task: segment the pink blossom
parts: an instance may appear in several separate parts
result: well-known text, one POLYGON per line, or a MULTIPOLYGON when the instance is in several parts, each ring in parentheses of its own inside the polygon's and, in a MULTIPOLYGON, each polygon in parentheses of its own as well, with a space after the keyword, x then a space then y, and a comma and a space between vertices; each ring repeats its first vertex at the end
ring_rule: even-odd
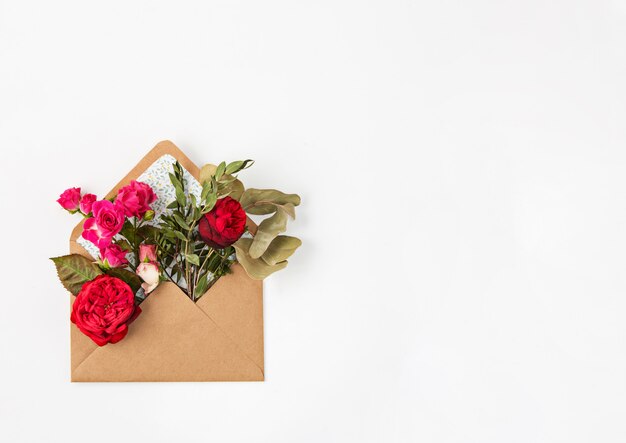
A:
POLYGON ((144 283, 141 285, 147 295, 154 290, 158 286, 160 279, 158 266, 154 263, 148 263, 144 262, 140 263, 136 270, 136 274, 144 280, 144 283))
POLYGON ((150 205, 158 198, 148 184, 132 180, 130 184, 120 189, 116 198, 115 203, 118 206, 123 209, 124 213, 127 217, 142 217, 150 209, 150 205))
POLYGON ((80 201, 80 211, 86 215, 90 214, 92 210, 92 206, 93 204, 97 199, 96 195, 88 193, 84 195, 80 201))
POLYGON ((57 201, 62 207, 68 211, 75 212, 79 209, 79 205, 81 197, 81 188, 75 188, 70 188, 66 190, 62 193, 57 201))
POLYGON ((100 248, 104 248, 110 244, 113 237, 121 231, 125 220, 122 210, 107 200, 101 200, 93 203, 92 208, 93 217, 88 218, 84 223, 82 236, 96 245, 100 248))
POLYGON ((156 245, 141 244, 139 248, 139 262, 157 262, 156 249, 156 245))
POLYGON ((128 262, 126 258, 127 251, 126 251, 116 244, 111 244, 103 248, 100 249, 101 259, 105 266, 114 268, 118 267, 122 267, 127 266, 128 262))
POLYGON ((100 248, 104 248, 110 244, 112 240, 112 237, 106 236, 98 226, 96 222, 95 218, 91 217, 85 220, 83 227, 82 237, 87 240, 94 244, 100 248))

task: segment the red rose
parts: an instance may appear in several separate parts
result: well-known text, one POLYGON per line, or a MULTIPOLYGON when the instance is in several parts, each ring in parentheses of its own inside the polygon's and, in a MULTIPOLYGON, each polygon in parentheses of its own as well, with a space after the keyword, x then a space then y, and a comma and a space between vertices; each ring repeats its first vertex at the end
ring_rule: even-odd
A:
POLYGON ((204 242, 210 246, 217 249, 223 249, 237 241, 245 231, 246 219, 246 214, 239 202, 229 197, 226 197, 217 201, 213 209, 202 218, 199 223, 199 233, 204 242))
POLYGON ((85 283, 74 301, 71 316, 71 320, 83 333, 89 337, 99 346, 103 346, 109 343, 117 343, 126 336, 129 324, 140 314, 141 309, 134 304, 134 295, 129 285, 117 278, 106 275, 101 275, 85 283))

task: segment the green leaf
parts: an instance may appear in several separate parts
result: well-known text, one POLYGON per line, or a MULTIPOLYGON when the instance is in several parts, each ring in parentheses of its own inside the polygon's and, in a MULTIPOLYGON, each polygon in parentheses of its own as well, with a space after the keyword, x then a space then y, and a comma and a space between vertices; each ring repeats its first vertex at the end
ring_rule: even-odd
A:
POLYGON ((274 189, 257 189, 251 188, 246 190, 241 197, 240 201, 245 211, 251 214, 260 215, 268 214, 276 211, 277 206, 283 206, 289 204, 296 206, 300 205, 301 199, 297 194, 286 194, 274 189))
POLYGON ((198 255, 194 254, 188 254, 187 253, 186 258, 188 262, 197 266, 199 266, 199 259, 198 255))
POLYGON ((130 243, 132 245, 136 245, 137 243, 137 238, 135 233, 135 229, 132 222, 131 223, 130 219, 126 219, 120 232, 122 236, 126 238, 130 243))
POLYGON ((186 197, 183 191, 177 189, 176 192, 176 200, 180 206, 184 207, 187 204, 186 197))
POLYGON ((261 259, 254 259, 249 255, 248 251, 252 243, 252 239, 246 238, 241 238, 233 245, 235 249, 237 260, 251 278, 258 280, 261 280, 275 272, 285 268, 289 262, 286 261, 280 262, 274 265, 270 265, 261 259))
POLYGON ((249 250, 250 256, 255 259, 259 258, 267 249, 269 245, 280 233, 285 232, 287 223, 287 213, 281 210, 277 210, 271 217, 267 218, 260 223, 249 250))
POLYGON ((118 278, 128 284, 131 288, 134 293, 138 291, 142 283, 142 279, 137 275, 135 273, 123 268, 111 268, 106 271, 107 275, 118 278))
POLYGON ((302 244, 301 240, 295 237, 278 235, 271 243, 261 257, 268 265, 274 265, 285 260, 291 256, 295 251, 302 244))
POLYGON ((103 273, 101 269, 94 263, 85 257, 78 254, 69 255, 51 258, 56 267, 58 276, 65 288, 73 294, 77 295, 85 282, 92 280, 103 273))
POLYGON ((207 291, 208 287, 208 273, 204 273, 206 274, 202 275, 195 287, 194 293, 194 297, 196 301, 197 300, 207 291))
POLYGON ((143 225, 137 229, 137 235, 140 239, 144 240, 148 240, 148 239, 152 240, 156 239, 159 231, 158 230, 155 226, 149 225, 143 225))
POLYGON ((254 160, 248 159, 247 160, 241 161, 235 161, 230 163, 226 168, 225 173, 228 174, 234 174, 240 171, 248 168, 254 164, 254 160))
POLYGON ((173 235, 183 241, 187 241, 187 237, 179 231, 175 230, 171 231, 170 231, 173 235))
POLYGON ((215 205, 215 204, 217 200, 217 195, 213 193, 209 195, 205 204, 205 206, 202 211, 203 215, 211 211, 215 205))
POLYGON ((180 180, 173 174, 171 173, 169 173, 170 180, 175 188, 175 190, 178 190, 183 191, 184 187, 180 180))
POLYGON ((172 214, 173 216, 180 226, 187 230, 191 229, 190 228, 190 227, 186 222, 178 213, 175 212, 172 214))
POLYGON ((167 209, 176 209, 178 206, 178 202, 175 200, 168 204, 167 209))
POLYGON ((226 164, 225 162, 221 162, 218 166, 215 172, 214 176, 216 180, 219 180, 222 176, 224 173, 226 168, 226 164))
POLYGON ((201 201, 205 201, 211 190, 210 182, 206 182, 206 181, 202 183, 201 201))

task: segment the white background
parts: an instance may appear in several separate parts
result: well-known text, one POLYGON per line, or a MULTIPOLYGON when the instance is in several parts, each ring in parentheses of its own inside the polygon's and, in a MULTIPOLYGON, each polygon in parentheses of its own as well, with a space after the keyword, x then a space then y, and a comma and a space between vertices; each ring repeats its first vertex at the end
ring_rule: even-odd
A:
POLYGON ((4 442, 525 442, 626 442, 626 1, 616 1, 200 1, 0 1, 0 246, 0 440, 4 442), (60 192, 72 185, 102 195, 161 139, 172 139, 198 164, 253 157, 257 163, 241 177, 249 187, 274 187, 303 196, 298 219, 289 229, 305 242, 286 270, 265 282, 265 383, 69 384, 68 302, 48 257, 66 253, 69 233, 76 221, 54 203, 60 192))

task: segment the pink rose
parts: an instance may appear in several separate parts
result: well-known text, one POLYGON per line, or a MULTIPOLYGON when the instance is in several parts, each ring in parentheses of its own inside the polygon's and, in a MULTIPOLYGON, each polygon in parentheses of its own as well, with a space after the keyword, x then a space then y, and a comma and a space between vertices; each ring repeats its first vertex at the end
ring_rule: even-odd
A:
POLYGON ((82 237, 95 244, 100 248, 104 248, 110 244, 113 237, 121 230, 125 220, 123 211, 108 200, 101 200, 93 203, 92 207, 93 217, 87 219, 84 223, 82 237))
POLYGON ((118 245, 116 244, 111 244, 102 249, 101 247, 100 252, 102 261, 105 266, 113 268, 126 266, 128 262, 126 258, 127 252, 118 245))
POLYGON ((76 212, 79 208, 80 201, 81 197, 81 188, 69 188, 62 193, 57 201, 62 207, 68 211, 72 212, 76 212))
POLYGON ((141 244, 139 248, 139 262, 157 262, 156 249, 156 245, 141 244))
POLYGON ((97 199, 96 195, 88 193, 84 195, 80 201, 80 210, 83 214, 87 215, 91 213, 93 204, 97 199))
POLYGON ((158 266, 154 263, 149 263, 143 262, 139 264, 136 270, 137 275, 145 281, 141 285, 144 290, 145 294, 148 294, 154 290, 158 286, 160 278, 158 266))
POLYGON ((150 206, 157 198, 151 187, 147 184, 133 180, 130 183, 130 184, 120 189, 116 198, 115 204, 122 208, 127 217, 142 217, 150 208, 150 206))

